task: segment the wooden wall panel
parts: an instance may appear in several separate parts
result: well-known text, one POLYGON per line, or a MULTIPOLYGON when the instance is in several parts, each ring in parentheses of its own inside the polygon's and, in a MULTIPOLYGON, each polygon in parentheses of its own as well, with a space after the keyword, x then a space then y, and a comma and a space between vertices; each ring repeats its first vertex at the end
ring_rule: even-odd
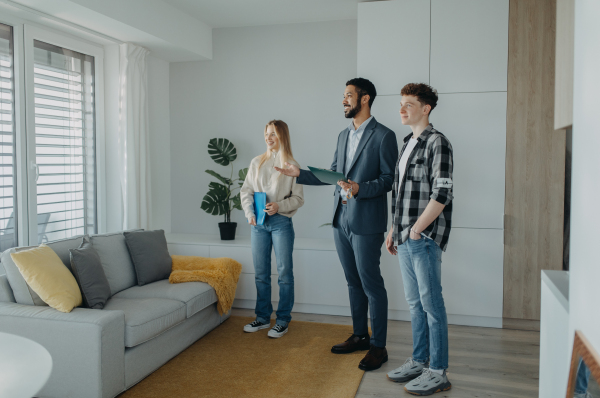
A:
POLYGON ((510 0, 507 124, 504 273, 504 294, 503 317, 510 318, 540 320, 541 269, 562 270, 565 151, 565 131, 554 131, 555 38, 556 16, 556 0, 510 0))

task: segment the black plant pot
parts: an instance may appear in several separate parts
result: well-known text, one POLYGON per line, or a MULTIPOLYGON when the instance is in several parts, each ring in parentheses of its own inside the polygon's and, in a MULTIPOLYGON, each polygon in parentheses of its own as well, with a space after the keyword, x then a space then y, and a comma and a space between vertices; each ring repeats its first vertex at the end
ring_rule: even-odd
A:
POLYGON ((237 224, 238 223, 232 222, 220 222, 219 225, 221 240, 233 240, 235 239, 235 235, 237 224))

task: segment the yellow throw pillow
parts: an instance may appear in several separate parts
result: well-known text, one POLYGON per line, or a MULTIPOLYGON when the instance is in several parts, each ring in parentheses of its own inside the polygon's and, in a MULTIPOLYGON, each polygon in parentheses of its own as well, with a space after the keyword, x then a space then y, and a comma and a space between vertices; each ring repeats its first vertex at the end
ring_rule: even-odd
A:
POLYGON ((11 257, 25 280, 32 290, 36 292, 45 303, 59 311, 67 313, 82 303, 82 298, 80 290, 75 278, 54 251, 48 245, 43 244, 38 247, 29 250, 11 253, 11 257))

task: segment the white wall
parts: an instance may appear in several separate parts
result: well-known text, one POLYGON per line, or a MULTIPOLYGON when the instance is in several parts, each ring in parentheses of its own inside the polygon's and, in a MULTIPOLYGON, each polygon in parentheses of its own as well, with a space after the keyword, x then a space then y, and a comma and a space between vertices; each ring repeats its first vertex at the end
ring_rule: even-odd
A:
MULTIPOLYGON (((341 102, 346 81, 356 76, 356 20, 239 28, 214 29, 213 60, 170 64, 172 231, 176 232, 218 234, 218 224, 223 218, 209 215, 199 208, 212 178, 203 171, 209 168, 224 174, 232 170, 214 163, 207 154, 208 140, 215 137, 228 138, 237 146, 238 158, 234 163, 234 173, 249 165, 251 159, 265 151, 263 136, 265 124, 272 119, 281 119, 289 124, 295 158, 301 165, 327 167, 331 164, 338 135, 350 122, 344 118, 341 102)), ((294 218, 296 237, 332 238, 331 228, 318 226, 330 221, 333 202, 332 197, 333 187, 305 187, 305 204, 294 218)), ((250 231, 242 212, 235 210, 231 220, 238 222, 238 235, 249 235, 250 231)))
POLYGON ((600 113, 598 109, 598 94, 600 90, 600 74, 597 66, 600 62, 600 26, 597 21, 597 17, 600 13, 600 3, 596 0, 576 0, 575 5, 575 39, 574 94, 572 168, 571 213, 570 280, 570 336, 567 344, 572 348, 574 330, 581 330, 597 351, 600 351, 600 318, 598 314, 597 296, 600 283, 600 262, 597 250, 598 228, 600 217, 598 202, 600 195, 600 158, 597 153, 600 146, 600 113))
POLYGON ((150 153, 152 202, 152 216, 151 229, 163 229, 167 232, 171 232, 171 195, 170 172, 171 164, 170 141, 169 82, 169 62, 155 57, 149 56, 148 61, 148 81, 150 153))

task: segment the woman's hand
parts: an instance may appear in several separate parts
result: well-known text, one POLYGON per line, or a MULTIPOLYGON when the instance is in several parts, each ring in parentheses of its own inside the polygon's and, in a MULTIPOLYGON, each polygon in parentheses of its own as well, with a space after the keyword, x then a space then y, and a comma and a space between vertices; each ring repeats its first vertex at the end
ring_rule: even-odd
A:
POLYGON ((254 226, 258 225, 256 224, 256 220, 255 217, 251 217, 253 218, 248 219, 248 223, 253 226, 254 226))
POLYGON ((275 202, 271 202, 273 203, 267 203, 265 207, 267 214, 271 216, 277 213, 279 209, 279 207, 277 203, 275 202))
POLYGON ((276 171, 277 171, 287 176, 294 177, 298 177, 300 174, 300 170, 298 166, 285 162, 285 166, 288 168, 283 169, 278 167, 274 167, 276 171))

